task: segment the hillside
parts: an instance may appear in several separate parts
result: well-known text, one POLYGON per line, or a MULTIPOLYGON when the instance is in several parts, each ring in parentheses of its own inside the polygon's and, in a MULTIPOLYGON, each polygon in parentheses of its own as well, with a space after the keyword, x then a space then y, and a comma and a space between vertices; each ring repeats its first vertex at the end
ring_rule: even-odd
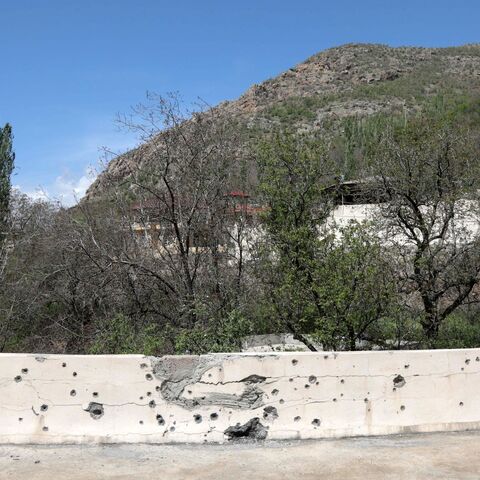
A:
MULTIPOLYGON (((456 105, 457 109, 478 116, 480 92, 480 44, 446 48, 391 47, 372 44, 350 44, 322 51, 276 77, 253 86, 236 100, 221 103, 215 108, 252 129, 269 129, 280 124, 301 131, 317 130, 328 124, 341 129, 342 121, 348 117, 362 117, 380 114, 400 114, 421 109, 429 99, 437 96, 456 105)), ((137 168, 138 162, 142 160, 142 147, 114 159, 88 190, 85 199, 89 200, 100 197, 107 187, 107 178, 121 181, 137 168)))

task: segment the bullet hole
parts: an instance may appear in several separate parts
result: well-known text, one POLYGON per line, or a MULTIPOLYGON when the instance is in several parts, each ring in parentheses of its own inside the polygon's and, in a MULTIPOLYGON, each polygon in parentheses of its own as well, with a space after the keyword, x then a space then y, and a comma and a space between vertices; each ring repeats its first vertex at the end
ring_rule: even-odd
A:
POLYGON ((284 399, 280 399, 279 402, 280 404, 284 404, 284 399))
POLYGON ((275 390, 272 390, 271 394, 274 396, 278 395, 279 391, 278 389, 273 389, 275 390))
POLYGON ((293 382, 293 378, 289 378, 289 382, 293 382))
POLYGON ((199 414, 194 414, 193 418, 194 418, 195 423, 201 423, 202 421, 202 416, 199 414))
POLYGON ((294 365, 297 365, 298 364, 298 360, 294 359, 293 358, 291 362, 293 366, 294 365))
POLYGON ((480 362, 480 357, 477 356, 475 360, 476 362, 480 362))
POLYGON ((333 398, 333 402, 337 402, 337 398, 333 398))
POLYGON ((155 390, 158 392, 160 392, 161 389, 160 386, 156 386, 155 390))
POLYGON ((149 403, 150 408, 155 408, 156 406, 156 402, 153 400, 152 399, 149 403))
POLYGON ((254 374, 240 380, 240 382, 250 384, 261 383, 265 382, 266 378, 266 377, 254 374))
POLYGON ((141 369, 143 369, 147 368, 147 364, 145 363, 141 363, 140 366, 141 369))
POLYGON ((407 364, 403 366, 405 367, 403 368, 408 369, 410 365, 408 364, 407 364))
POLYGON ((145 397, 141 396, 140 395, 139 400, 143 400, 144 398, 145 397))
POLYGON ((368 398, 364 398, 364 402, 367 403, 368 403, 369 399, 368 398))
POLYGON ((28 368, 23 368, 21 371, 22 374, 27 374, 28 372, 28 368))
POLYGON ((46 359, 45 357, 41 356, 37 356, 36 355, 35 360, 41 363, 43 363, 46 359))
POLYGON ((212 376, 212 374, 210 373, 208 373, 208 378, 211 378, 212 376))
POLYGON ((341 384, 344 384, 345 382, 344 378, 343 380, 342 378, 340 381, 341 384))
POLYGON ((62 364, 63 369, 64 368, 68 365, 64 362, 62 364))
POLYGON ((90 402, 88 406, 85 410, 85 411, 89 412, 92 419, 97 420, 101 418, 104 414, 104 409, 103 404, 102 404, 95 402, 90 402))
POLYGON ((143 420, 140 420, 139 423, 141 425, 143 425, 144 424, 143 420))
POLYGON ((175 427, 173 426, 170 427, 170 432, 174 432, 175 431, 175 427))
POLYGON ((187 392, 190 396, 192 394, 192 390, 187 390, 187 392))
POLYGON ((400 410, 403 411, 405 410, 405 406, 403 405, 401 405, 400 410))
POLYGON ((465 404, 463 402, 459 402, 459 406, 463 407, 462 406, 465 404))
POLYGON ((321 425, 321 421, 318 419, 316 418, 311 422, 314 427, 319 427, 321 425))
POLYGON ((49 428, 46 426, 45 425, 42 429, 42 431, 47 432, 48 432, 49 428))
POLYGON ((22 422, 23 420, 22 416, 21 418, 20 416, 18 419, 19 422, 22 422))
POLYGON ((397 375, 393 380, 394 387, 399 388, 403 387, 406 383, 406 382, 403 376, 399 375, 397 375))
POLYGON ((218 418, 218 414, 214 412, 215 413, 211 413, 210 415, 210 419, 213 421, 217 420, 218 418))
POLYGON ((317 380, 316 385, 319 385, 319 382, 317 380))
POLYGON ((317 380, 317 378, 315 376, 311 375, 308 380, 310 384, 314 384, 317 380))
POLYGON ((396 387, 393 387, 392 391, 393 390, 394 393, 396 391, 396 387))
POLYGON ((74 389, 70 391, 70 396, 74 397, 75 395, 76 397, 76 389, 75 391, 74 389))
POLYGON ((268 432, 266 427, 262 425, 259 418, 257 417, 251 419, 246 423, 242 426, 239 422, 234 426, 228 427, 224 432, 228 439, 233 441, 238 440, 248 439, 259 440, 263 440, 267 438, 268 432))
POLYGON ((345 395, 342 393, 340 393, 340 396, 343 397, 345 395))
POLYGON ((98 397, 98 392, 93 392, 92 395, 94 397, 98 397))
POLYGON ((305 388, 307 389, 311 387, 310 386, 309 384, 305 384, 305 388))
POLYGON ((48 405, 44 404, 42 404, 40 408, 41 413, 42 412, 46 412, 48 409, 48 405))
POLYGON ((272 406, 268 406, 264 408, 263 417, 264 419, 273 420, 277 418, 278 418, 278 412, 276 408, 272 406))
POLYGON ((301 420, 301 417, 300 416, 296 416, 295 418, 294 416, 294 421, 297 422, 301 420))
POLYGON ((165 420, 164 420, 162 415, 158 414, 157 413, 156 418, 158 425, 163 426, 165 424, 165 420))
POLYGON ((150 381, 153 380, 153 376, 149 373, 148 372, 145 376, 146 380, 150 381))
MULTIPOLYGON (((465 362, 465 364, 468 364, 466 365, 470 364, 470 359, 466 359, 465 362)), ((22 372, 23 374, 23 371, 22 372)))
POLYGON ((146 394, 147 396, 151 396, 153 394, 151 392, 147 392, 146 394))
POLYGON ((461 371, 464 371, 464 367, 463 368, 462 366, 461 371))
POLYGON ((72 374, 74 378, 75 377, 77 376, 77 372, 73 372, 72 374))
POLYGON ((17 375, 14 379, 15 382, 18 383, 22 381, 22 377, 19 375, 17 375))

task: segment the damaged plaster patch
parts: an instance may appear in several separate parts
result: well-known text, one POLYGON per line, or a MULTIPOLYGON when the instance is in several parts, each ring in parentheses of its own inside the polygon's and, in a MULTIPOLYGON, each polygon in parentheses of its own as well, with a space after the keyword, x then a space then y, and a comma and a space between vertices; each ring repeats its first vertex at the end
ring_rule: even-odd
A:
POLYGON ((253 409, 262 406, 264 391, 258 386, 265 382, 266 377, 253 374, 237 382, 245 385, 243 392, 239 395, 228 393, 216 392, 193 398, 185 398, 183 394, 186 387, 198 383, 208 383, 201 380, 204 374, 212 368, 221 368, 225 360, 239 358, 239 356, 231 355, 220 356, 216 355, 206 355, 204 356, 196 356, 151 358, 153 374, 157 380, 161 381, 160 390, 162 397, 167 401, 191 409, 200 406, 208 406, 215 405, 237 409, 253 409))
POLYGON ((254 440, 265 440, 268 434, 267 428, 260 423, 260 419, 257 417, 251 419, 246 423, 242 426, 239 422, 234 426, 229 427, 223 432, 228 438, 230 440, 251 439, 254 440))

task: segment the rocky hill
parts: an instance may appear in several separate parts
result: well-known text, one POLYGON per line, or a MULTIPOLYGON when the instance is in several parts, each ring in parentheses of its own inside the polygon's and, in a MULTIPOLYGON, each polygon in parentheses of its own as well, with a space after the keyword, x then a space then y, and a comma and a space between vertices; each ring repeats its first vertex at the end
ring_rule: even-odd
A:
MULTIPOLYGON (((221 103, 216 108, 223 114, 231 116, 251 128, 271 128, 277 125, 283 125, 301 131, 320 129, 327 123, 331 124, 351 116, 361 117, 384 113, 401 114, 406 111, 421 109, 432 97, 440 97, 456 103, 458 108, 479 110, 480 86, 480 44, 446 48, 391 47, 373 44, 349 44, 321 52, 276 77, 254 85, 236 100, 221 103)), ((142 147, 115 158, 87 192, 86 199, 91 199, 101 196, 107 186, 106 178, 124 179, 135 169, 142 156, 142 147)))

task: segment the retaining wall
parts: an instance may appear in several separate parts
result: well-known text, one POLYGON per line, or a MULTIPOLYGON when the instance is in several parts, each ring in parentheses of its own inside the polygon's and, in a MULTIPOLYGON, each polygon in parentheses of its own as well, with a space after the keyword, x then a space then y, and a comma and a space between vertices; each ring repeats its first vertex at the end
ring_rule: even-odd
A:
POLYGON ((462 350, 317 353, 214 354, 205 356, 149 357, 133 355, 121 356, 88 356, 0 354, 0 443, 153 442, 216 442, 235 441, 248 437, 259 439, 295 439, 453 430, 478 429, 480 425, 480 349, 462 350))

